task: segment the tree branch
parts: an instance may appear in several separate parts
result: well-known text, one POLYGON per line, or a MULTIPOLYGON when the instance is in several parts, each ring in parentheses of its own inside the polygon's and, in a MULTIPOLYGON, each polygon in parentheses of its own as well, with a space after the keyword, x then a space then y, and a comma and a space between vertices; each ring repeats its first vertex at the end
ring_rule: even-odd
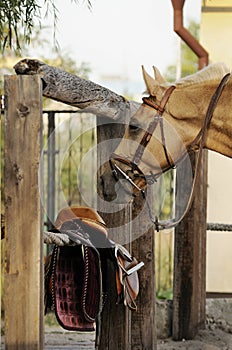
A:
POLYGON ((43 96, 59 101, 72 106, 80 108, 97 115, 107 117, 114 120, 125 120, 126 115, 134 113, 138 107, 137 103, 128 101, 123 97, 115 93, 110 90, 95 83, 84 79, 55 67, 46 64, 38 60, 28 59, 23 59, 17 63, 14 67, 16 74, 23 74, 28 75, 39 74, 42 80, 43 86, 43 96))

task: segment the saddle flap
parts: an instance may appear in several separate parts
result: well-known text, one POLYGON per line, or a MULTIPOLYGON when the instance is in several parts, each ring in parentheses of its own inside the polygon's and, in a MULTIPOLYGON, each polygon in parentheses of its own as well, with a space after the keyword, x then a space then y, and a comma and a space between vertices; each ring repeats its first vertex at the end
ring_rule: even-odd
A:
POLYGON ((80 245, 79 246, 69 247, 56 247, 54 253, 54 267, 52 288, 53 290, 53 302, 54 302, 56 318, 62 327, 68 330, 83 331, 93 331, 95 320, 101 308, 101 277, 99 259, 92 248, 80 245))

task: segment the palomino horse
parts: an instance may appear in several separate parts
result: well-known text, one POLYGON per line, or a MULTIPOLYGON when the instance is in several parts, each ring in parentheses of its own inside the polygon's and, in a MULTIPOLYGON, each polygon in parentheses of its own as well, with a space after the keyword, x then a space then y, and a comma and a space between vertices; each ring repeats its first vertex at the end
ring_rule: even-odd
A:
POLYGON ((116 196, 115 189, 115 180, 126 179, 124 182, 125 192, 131 191, 131 184, 134 193, 144 191, 148 182, 153 181, 164 172, 177 164, 191 151, 197 151, 201 152, 204 147, 232 158, 232 101, 231 97, 232 83, 228 68, 222 62, 208 66, 195 74, 181 79, 172 84, 166 82, 158 70, 154 66, 155 79, 148 75, 143 68, 143 75, 149 97, 143 99, 143 103, 131 119, 123 137, 110 160, 110 166, 102 175, 102 187, 106 182, 108 187, 103 190, 110 193, 112 201, 116 196), (109 186, 109 178, 111 178, 111 186, 109 186))

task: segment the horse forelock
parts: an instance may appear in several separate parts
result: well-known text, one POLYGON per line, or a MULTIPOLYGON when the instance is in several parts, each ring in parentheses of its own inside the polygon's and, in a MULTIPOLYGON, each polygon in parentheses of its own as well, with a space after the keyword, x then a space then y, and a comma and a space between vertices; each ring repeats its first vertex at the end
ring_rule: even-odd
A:
POLYGON ((176 81, 175 84, 176 86, 181 85, 190 85, 198 83, 203 83, 207 81, 215 81, 220 80, 224 77, 223 76, 230 72, 230 70, 225 63, 214 63, 216 64, 211 64, 208 66, 199 71, 194 74, 188 76, 176 81))

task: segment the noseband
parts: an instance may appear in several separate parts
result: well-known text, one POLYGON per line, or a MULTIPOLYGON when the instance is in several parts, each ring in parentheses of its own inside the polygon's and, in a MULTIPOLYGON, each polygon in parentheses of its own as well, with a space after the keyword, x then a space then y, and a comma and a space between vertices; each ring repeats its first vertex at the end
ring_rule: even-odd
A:
MULTIPOLYGON (((160 174, 155 175, 153 174, 146 176, 141 171, 138 166, 140 162, 146 147, 148 144, 158 124, 160 124, 161 134, 163 147, 166 159, 169 166, 167 170, 175 167, 175 164, 170 161, 167 151, 166 146, 163 127, 163 120, 162 116, 169 98, 175 87, 171 86, 167 90, 161 101, 160 105, 158 105, 149 98, 143 98, 143 103, 157 110, 157 112, 147 129, 136 151, 132 161, 113 154, 110 160, 110 164, 112 171, 112 173, 117 180, 119 179, 119 174, 125 179, 142 194, 142 195, 146 200, 146 195, 145 191, 137 186, 132 178, 126 173, 116 164, 113 161, 113 159, 129 166, 134 177, 144 177, 147 183, 153 183, 160 174)), ((179 219, 173 219, 166 221, 160 222, 157 217, 153 218, 149 204, 146 201, 148 208, 151 221, 153 222, 157 231, 160 229, 165 229, 174 227, 181 222, 188 211, 189 211, 194 195, 195 186, 199 175, 203 149, 204 147, 208 128, 210 123, 215 109, 224 87, 232 74, 228 73, 222 79, 215 92, 212 96, 207 110, 203 125, 195 139, 189 147, 188 153, 189 151, 194 149, 195 145, 199 142, 198 153, 196 161, 195 170, 193 181, 192 188, 186 208, 184 212, 179 219)), ((185 157, 181 157, 182 160, 185 157)))

